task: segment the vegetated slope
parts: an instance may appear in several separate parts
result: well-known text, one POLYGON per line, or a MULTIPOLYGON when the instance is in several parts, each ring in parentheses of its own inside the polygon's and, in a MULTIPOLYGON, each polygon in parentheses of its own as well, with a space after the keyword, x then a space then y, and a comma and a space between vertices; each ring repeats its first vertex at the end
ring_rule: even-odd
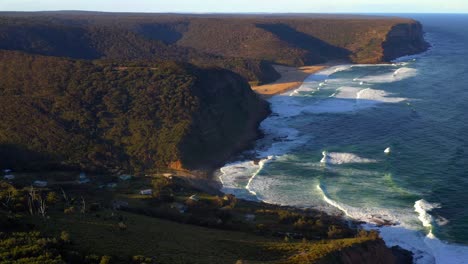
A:
POLYGON ((257 125, 268 113, 268 104, 257 97, 242 77, 224 69, 203 69, 190 65, 171 62, 129 67, 114 67, 108 64, 24 54, 19 52, 1 51, 0 56, 0 162, 0 167, 12 167, 16 169, 48 169, 52 167, 115 170, 123 169, 139 171, 168 166, 191 169, 209 169, 223 162, 233 153, 243 148, 257 137, 257 125))
POLYGON ((192 15, 85 13, 2 13, 0 20, 0 49, 19 50, 37 54, 89 59, 150 60, 166 59, 189 62, 199 65, 214 65, 235 71, 250 81, 259 82, 269 82, 278 77, 270 64, 275 63, 298 66, 320 63, 332 60, 343 60, 359 63, 376 63, 390 60, 400 56, 417 53, 426 49, 428 45, 424 40, 422 26, 416 21, 409 19, 387 17, 286 15, 277 16, 247 15, 192 15))

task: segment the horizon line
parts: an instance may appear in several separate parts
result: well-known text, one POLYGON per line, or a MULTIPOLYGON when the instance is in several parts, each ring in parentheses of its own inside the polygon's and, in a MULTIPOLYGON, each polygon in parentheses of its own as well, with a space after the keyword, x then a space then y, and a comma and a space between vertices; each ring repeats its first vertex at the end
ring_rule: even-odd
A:
POLYGON ((460 15, 468 15, 468 12, 216 12, 218 11, 210 12, 201 12, 169 11, 164 12, 148 11, 110 11, 88 10, 69 10, 66 9, 62 10, 36 10, 32 11, 12 10, 4 11, 0 10, 0 13, 7 13, 11 12, 18 13, 35 13, 58 12, 78 12, 101 13, 123 13, 146 14, 232 14, 279 14, 277 15, 286 14, 321 14, 325 15, 330 14, 353 14, 357 15, 362 14, 425 14, 429 15, 433 14, 460 15))

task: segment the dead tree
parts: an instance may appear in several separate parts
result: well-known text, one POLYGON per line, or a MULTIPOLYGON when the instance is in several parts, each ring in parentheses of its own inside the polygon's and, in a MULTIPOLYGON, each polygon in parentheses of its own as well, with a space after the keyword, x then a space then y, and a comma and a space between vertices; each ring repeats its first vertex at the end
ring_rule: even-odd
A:
POLYGON ((35 202, 37 197, 36 196, 36 191, 32 185, 28 193, 28 210, 31 215, 34 215, 35 211, 35 202))
POLYGON ((39 204, 38 209, 39 215, 40 213, 42 217, 45 218, 46 214, 47 205, 46 204, 46 199, 45 199, 40 195, 38 200, 39 204))

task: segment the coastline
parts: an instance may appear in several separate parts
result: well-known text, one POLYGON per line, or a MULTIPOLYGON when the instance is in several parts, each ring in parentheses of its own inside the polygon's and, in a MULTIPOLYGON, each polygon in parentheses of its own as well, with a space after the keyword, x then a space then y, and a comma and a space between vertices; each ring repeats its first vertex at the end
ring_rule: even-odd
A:
POLYGON ((252 89, 254 91, 265 99, 267 99, 275 95, 278 95, 286 92, 292 90, 299 88, 308 77, 318 72, 334 65, 335 64, 322 64, 318 65, 297 67, 293 67, 278 65, 273 65, 274 69, 282 76, 274 82, 258 86, 253 86, 252 89))
MULTIPOLYGON (((320 75, 320 72, 328 73, 329 68, 336 66, 350 65, 350 62, 335 62, 322 65, 299 67, 290 67, 275 65, 275 69, 280 73, 281 78, 274 82, 266 85, 251 87, 254 91, 269 102, 274 96, 283 94, 297 89, 311 76, 316 75, 320 75)), ((396 244, 385 239, 382 234, 387 228, 390 229, 394 226, 394 223, 385 221, 378 223, 363 222, 348 215, 342 209, 332 205, 340 212, 334 213, 318 210, 322 213, 343 221, 356 224, 365 230, 376 230, 381 234, 381 238, 384 242, 387 248, 394 250, 394 256, 403 256, 407 261, 412 259, 414 261, 413 257, 421 257, 418 253, 413 251, 404 244, 396 244)), ((268 162, 271 158, 269 156, 264 159, 254 160, 255 165, 258 167, 252 178, 249 179, 246 190, 254 196, 257 195, 248 188, 251 181, 262 168, 264 162, 268 162)), ((292 205, 285 205, 266 200, 259 200, 257 201, 246 198, 246 200, 279 206, 300 209, 311 209, 311 208, 292 205)), ((224 193, 223 189, 224 183, 218 174, 213 174, 215 180, 222 188, 219 190, 224 193)), ((424 53, 412 55, 413 56, 419 56, 424 53)), ((407 57, 400 57, 400 60, 407 57)), ((402 263, 411 263, 402 261, 402 263)), ((243 167, 243 164, 238 165, 243 167)))

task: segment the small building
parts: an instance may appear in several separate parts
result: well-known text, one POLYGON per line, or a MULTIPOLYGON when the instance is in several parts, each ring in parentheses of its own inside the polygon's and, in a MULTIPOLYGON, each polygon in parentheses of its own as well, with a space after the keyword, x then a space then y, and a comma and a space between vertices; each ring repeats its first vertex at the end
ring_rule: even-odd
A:
POLYGON ((190 195, 189 200, 191 200, 197 202, 200 200, 198 195, 195 194, 191 196, 190 195))
POLYGON ((13 171, 10 169, 5 169, 2 171, 6 174, 10 173, 13 171))
POLYGON ((121 175, 120 174, 119 179, 123 181, 127 181, 131 179, 132 179, 132 175, 121 175))
POLYGON ((10 174, 9 175, 5 175, 4 178, 6 180, 11 180, 15 179, 15 176, 10 174))
POLYGON ((143 190, 140 190, 140 194, 143 195, 152 195, 152 191, 153 193, 152 189, 147 189, 143 190))
POLYGON ((47 181, 43 181, 37 180, 33 182, 33 186, 38 187, 45 187, 49 184, 48 183, 47 181))

